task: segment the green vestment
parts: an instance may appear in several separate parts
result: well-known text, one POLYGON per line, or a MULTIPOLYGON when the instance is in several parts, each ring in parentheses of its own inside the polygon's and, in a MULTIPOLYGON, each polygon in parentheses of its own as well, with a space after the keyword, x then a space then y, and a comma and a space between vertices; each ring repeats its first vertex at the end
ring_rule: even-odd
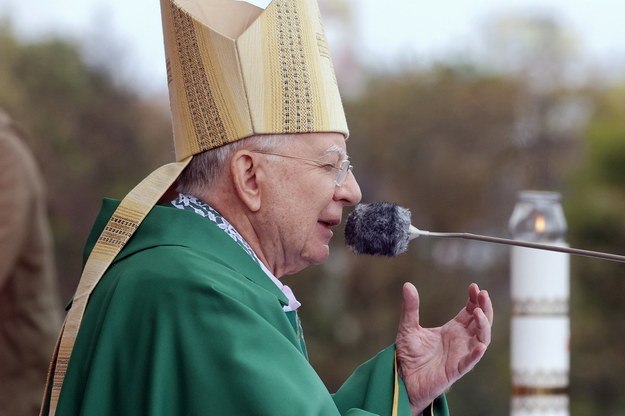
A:
MULTIPOLYGON (((104 276, 90 298, 75 345, 61 392, 57 415, 157 416, 230 415, 390 415, 393 397, 394 373, 394 347, 388 348, 360 367, 335 394, 331 395, 308 362, 292 322, 282 308, 288 302, 286 297, 242 248, 212 222, 196 214, 171 207, 155 206, 104 276)), ((90 251, 118 202, 106 200, 90 236, 86 252, 90 251)), ((399 415, 410 415, 406 391, 400 379, 399 415)), ((434 403, 435 413, 428 408, 424 414, 448 415, 445 400, 443 396, 434 403)))

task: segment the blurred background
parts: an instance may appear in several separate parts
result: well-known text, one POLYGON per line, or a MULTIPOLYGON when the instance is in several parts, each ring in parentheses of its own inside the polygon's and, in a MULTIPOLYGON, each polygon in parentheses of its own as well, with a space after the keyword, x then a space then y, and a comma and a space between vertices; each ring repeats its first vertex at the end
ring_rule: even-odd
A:
MULTIPOLYGON (((621 21, 625 7, 620 1, 456 0, 452 2, 329 0, 320 3, 351 130, 349 149, 365 201, 390 200, 411 209, 414 224, 425 230, 469 232, 508 237, 507 224, 520 189, 560 191, 569 228, 567 239, 572 247, 619 253, 625 253, 625 26, 621 21)), ((45 176, 62 299, 70 298, 80 276, 82 247, 103 197, 121 198, 152 170, 173 159, 158 1, 86 1, 0 0, 0 106, 21 126, 45 176)), ((415 240, 406 254, 393 259, 356 256, 343 247, 341 235, 337 235, 329 262, 285 279, 300 299, 310 359, 330 389, 335 390, 356 365, 393 342, 401 306, 401 284, 411 280, 421 292, 422 326, 439 326, 455 314, 465 302, 466 287, 473 281, 489 291, 495 305, 496 319, 491 347, 478 367, 454 386, 448 396, 453 413, 464 416, 508 414, 510 403, 509 321, 510 315, 509 248, 470 241, 415 240)), ((625 308, 625 265, 586 258, 571 257, 571 415, 623 415, 625 407, 625 322, 618 318, 625 308)))

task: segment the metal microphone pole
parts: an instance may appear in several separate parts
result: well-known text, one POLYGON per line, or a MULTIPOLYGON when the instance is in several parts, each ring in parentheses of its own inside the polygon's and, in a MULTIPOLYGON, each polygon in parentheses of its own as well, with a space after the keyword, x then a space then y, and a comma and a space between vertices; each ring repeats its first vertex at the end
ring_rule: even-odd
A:
POLYGON ((469 233, 449 233, 433 232, 420 230, 415 227, 411 227, 411 239, 421 236, 444 238, 453 238, 475 240, 494 243, 518 246, 529 248, 554 251, 558 252, 602 259, 619 262, 625 262, 625 256, 607 253, 578 249, 567 247, 544 244, 520 240, 515 240, 503 238, 486 236, 469 233))

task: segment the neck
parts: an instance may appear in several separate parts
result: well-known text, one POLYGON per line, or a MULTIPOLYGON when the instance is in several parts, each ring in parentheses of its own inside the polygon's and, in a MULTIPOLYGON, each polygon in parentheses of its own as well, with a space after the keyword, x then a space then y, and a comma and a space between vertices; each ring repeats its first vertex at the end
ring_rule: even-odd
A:
POLYGON ((260 237, 262 233, 258 224, 255 220, 256 215, 248 210, 237 198, 233 198, 226 193, 213 192, 196 195, 196 197, 205 202, 221 214, 238 232, 252 249, 258 258, 272 274, 278 278, 285 274, 275 261, 270 261, 269 257, 263 249, 262 239, 260 237), (214 198, 210 196, 212 194, 220 196, 214 198))

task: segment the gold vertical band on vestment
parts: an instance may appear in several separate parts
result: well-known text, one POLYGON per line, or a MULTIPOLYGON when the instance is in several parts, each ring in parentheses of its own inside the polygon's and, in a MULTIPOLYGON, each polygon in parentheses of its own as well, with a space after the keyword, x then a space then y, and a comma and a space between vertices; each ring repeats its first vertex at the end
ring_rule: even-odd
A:
MULTIPOLYGON (((47 383, 46 392, 50 389, 49 416, 55 416, 61 390, 72 352, 89 297, 106 271, 117 255, 123 248, 148 213, 175 180, 190 161, 190 157, 180 162, 174 163, 163 166, 152 173, 133 189, 122 201, 106 225, 104 231, 98 239, 86 263, 71 306, 66 317, 55 351, 55 355, 47 383)), ((40 414, 43 414, 43 405, 40 414)))
POLYGON ((393 379, 394 377, 393 384, 393 394, 392 409, 391 416, 398 416, 399 402, 399 377, 396 351, 394 352, 393 379))

